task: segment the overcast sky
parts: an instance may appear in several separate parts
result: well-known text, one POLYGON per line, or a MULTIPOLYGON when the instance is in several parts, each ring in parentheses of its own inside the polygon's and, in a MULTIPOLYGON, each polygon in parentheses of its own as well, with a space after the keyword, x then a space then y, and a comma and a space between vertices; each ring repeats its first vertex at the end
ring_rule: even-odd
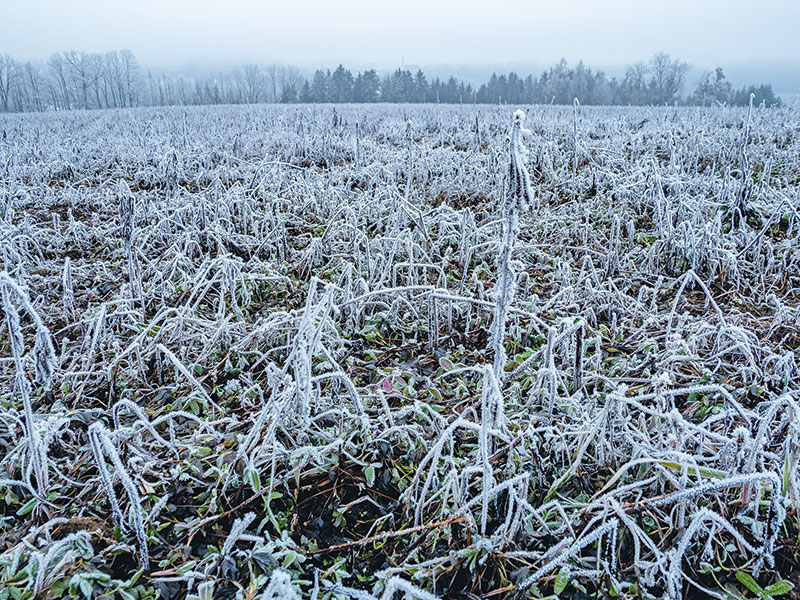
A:
POLYGON ((0 0, 0 52, 26 59, 44 58, 53 51, 72 49, 94 51, 130 48, 144 65, 164 65, 208 61, 276 61, 301 64, 337 62, 363 64, 409 64, 462 63, 483 64, 509 62, 550 63, 563 57, 572 62, 582 58, 588 65, 619 65, 645 59, 659 49, 701 67, 753 59, 800 59, 800 0, 493 0, 482 2, 463 0, 125 0, 0 0))

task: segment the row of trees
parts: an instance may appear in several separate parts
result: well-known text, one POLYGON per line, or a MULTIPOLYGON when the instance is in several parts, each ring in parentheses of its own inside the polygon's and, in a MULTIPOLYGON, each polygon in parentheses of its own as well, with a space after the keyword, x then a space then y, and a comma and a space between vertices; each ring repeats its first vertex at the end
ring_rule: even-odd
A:
POLYGON ((744 86, 739 90, 734 90, 721 69, 717 68, 713 74, 705 74, 694 92, 688 96, 682 96, 690 68, 689 64, 672 58, 664 53, 658 53, 647 62, 638 62, 628 67, 622 79, 608 78, 602 70, 594 72, 581 62, 571 69, 564 59, 541 74, 538 79, 530 75, 523 80, 513 72, 506 75, 492 75, 488 83, 481 86, 476 93, 476 101, 480 103, 542 103, 569 104, 577 97, 583 104, 596 105, 658 105, 679 103, 697 105, 708 105, 715 102, 739 105, 748 105, 751 92, 756 95, 755 102, 771 106, 780 104, 780 100, 775 94, 770 84, 744 86))
POLYGON ((305 82, 297 99, 302 102, 359 102, 462 103, 471 103, 476 101, 475 91, 472 86, 451 77, 446 81, 436 78, 429 82, 423 71, 419 70, 412 74, 410 70, 399 69, 381 78, 374 69, 360 72, 355 76, 341 65, 332 72, 319 70, 314 73, 311 82, 305 82))
POLYGON ((298 92, 305 80, 298 69, 292 66, 271 64, 265 67, 249 64, 224 72, 195 77, 161 74, 155 77, 149 70, 144 78, 143 89, 143 105, 174 105, 245 104, 291 102, 299 101, 298 92))
POLYGON ((603 71, 594 71, 581 62, 570 68, 564 59, 538 76, 519 77, 515 72, 493 76, 477 88, 454 77, 428 79, 424 72, 399 69, 382 77, 373 69, 354 74, 341 65, 334 70, 318 70, 307 80, 294 66, 249 64, 222 72, 196 76, 144 73, 130 49, 99 54, 71 51, 53 54, 45 64, 18 61, 9 56, 0 56, 0 112, 19 112, 76 109, 114 108, 149 105, 230 104, 271 102, 338 103, 352 102, 475 103, 502 103, 517 104, 540 103, 569 104, 577 97, 584 105, 636 105, 684 103, 706 105, 713 103, 748 104, 751 92, 756 95, 755 102, 775 105, 780 103, 769 84, 734 89, 720 68, 704 76, 692 94, 682 96, 690 66, 663 53, 656 54, 647 62, 638 62, 628 68, 623 78, 607 77, 603 71))
POLYGON ((541 75, 538 79, 532 76, 522 79, 512 72, 508 75, 492 76, 489 82, 478 89, 477 96, 478 101, 492 103, 505 100, 512 103, 526 102, 568 104, 578 97, 583 104, 604 105, 624 105, 671 104, 682 99, 680 95, 690 67, 687 63, 672 59, 666 53, 658 53, 647 63, 639 62, 629 67, 623 80, 608 78, 603 71, 594 72, 581 62, 571 69, 563 59, 541 75))
POLYGON ((760 104, 763 100, 765 104, 771 105, 780 104, 780 99, 775 97, 771 84, 752 85, 746 86, 738 90, 734 90, 731 84, 726 78, 722 68, 717 67, 713 73, 706 73, 698 84, 696 90, 688 100, 690 104, 706 105, 717 103, 724 103, 738 105, 748 105, 750 98, 750 94, 754 95, 754 101, 760 104))
POLYGON ((0 112, 15 112, 74 109, 131 107, 139 104, 141 93, 140 68, 134 55, 129 49, 100 54, 71 51, 51 55, 45 66, 29 62, 19 62, 8 56, 0 56, 0 112))

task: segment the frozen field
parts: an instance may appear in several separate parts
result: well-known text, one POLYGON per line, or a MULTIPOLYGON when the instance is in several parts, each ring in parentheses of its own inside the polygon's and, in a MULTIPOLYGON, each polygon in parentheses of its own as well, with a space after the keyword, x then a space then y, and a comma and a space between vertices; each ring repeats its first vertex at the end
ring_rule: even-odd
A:
POLYGON ((147 108, 0 117, 0 598, 393 598, 563 597, 740 597, 759 585, 774 597, 800 586, 798 527, 800 493, 800 115, 795 109, 524 107, 528 119, 512 127, 515 106, 351 106, 147 108))

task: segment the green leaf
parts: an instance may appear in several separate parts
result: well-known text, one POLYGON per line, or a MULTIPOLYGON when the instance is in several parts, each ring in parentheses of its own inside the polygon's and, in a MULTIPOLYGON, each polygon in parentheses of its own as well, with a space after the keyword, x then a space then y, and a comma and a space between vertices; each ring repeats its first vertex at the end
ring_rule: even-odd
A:
POLYGON ((760 596, 763 595, 764 591, 751 575, 745 572, 739 571, 735 575, 738 581, 749 590, 754 593, 760 596))
MULTIPOLYGON (((725 479, 727 475, 724 471, 707 467, 703 467, 689 466, 687 470, 689 474, 704 477, 718 479, 725 479)), ((680 473, 683 470, 684 464, 675 462, 656 460, 655 462, 680 473)))
POLYGON ((289 550, 284 558, 283 563, 284 568, 288 568, 292 563, 294 563, 297 558, 297 554, 295 551, 289 550))
POLYGON ((79 581, 79 587, 81 591, 87 599, 87 600, 91 600, 93 592, 93 586, 91 581, 85 578, 81 578, 79 581))
POLYGON ((192 560, 177 568, 176 571, 178 575, 183 575, 188 572, 195 567, 197 561, 192 560))
POLYGON ((554 586, 554 591, 555 595, 559 595, 565 590, 567 585, 569 581, 569 571, 566 569, 562 569, 556 578, 554 586))
POLYGON ((772 584, 765 588, 764 592, 772 596, 783 595, 789 593, 793 588, 793 584, 787 581, 779 581, 772 584))
POLYGON ((790 487, 791 467, 790 454, 791 453, 787 452, 785 457, 784 464, 784 472, 782 490, 782 494, 785 498, 788 495, 790 487))
POLYGON ((214 582, 212 581, 202 583, 198 586, 199 600, 213 600, 214 596, 214 582))
POLYGON ((16 513, 17 516, 22 516, 27 514, 31 512, 38 503, 38 500, 34 497, 21 507, 16 513))
POLYGON ((252 468, 246 469, 244 474, 245 478, 249 483, 251 487, 255 493, 259 493, 261 488, 261 484, 259 474, 257 470, 252 468))
POLYGON ((366 478, 367 485, 372 488, 375 478, 375 467, 371 464, 364 468, 364 474, 366 478))

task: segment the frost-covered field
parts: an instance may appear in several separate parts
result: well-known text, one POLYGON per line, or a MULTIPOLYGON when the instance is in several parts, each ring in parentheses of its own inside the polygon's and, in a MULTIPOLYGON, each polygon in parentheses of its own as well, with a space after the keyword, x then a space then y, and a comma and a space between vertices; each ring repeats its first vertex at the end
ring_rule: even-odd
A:
POLYGON ((85 112, 0 117, 0 294, 0 597, 247 598, 540 597, 555 593, 567 597, 739 597, 758 584, 774 597, 799 584, 798 507, 800 500, 800 124, 797 109, 596 108, 527 107, 528 119, 512 125, 514 107, 256 106, 85 112))

